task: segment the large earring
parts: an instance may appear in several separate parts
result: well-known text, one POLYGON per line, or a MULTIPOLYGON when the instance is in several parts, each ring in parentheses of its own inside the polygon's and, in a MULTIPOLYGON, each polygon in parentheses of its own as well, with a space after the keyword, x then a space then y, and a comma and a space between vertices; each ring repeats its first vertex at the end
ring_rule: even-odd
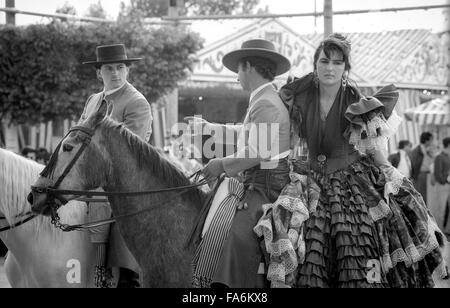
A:
POLYGON ((348 78, 347 74, 344 73, 342 77, 342 86, 344 90, 345 90, 345 89, 347 86, 348 82, 348 78))
POLYGON ((316 88, 319 88, 319 81, 318 74, 316 70, 315 69, 313 74, 314 76, 313 81, 314 79, 314 84, 316 88))

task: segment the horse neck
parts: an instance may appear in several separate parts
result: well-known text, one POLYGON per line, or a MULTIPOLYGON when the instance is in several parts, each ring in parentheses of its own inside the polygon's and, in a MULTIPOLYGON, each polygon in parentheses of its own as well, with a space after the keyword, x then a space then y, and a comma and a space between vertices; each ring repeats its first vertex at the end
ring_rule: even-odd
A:
POLYGON ((147 168, 139 166, 138 159, 135 159, 133 151, 131 147, 126 141, 120 140, 116 140, 109 144, 108 152, 111 153, 110 168, 111 171, 108 175, 106 187, 107 190, 128 191, 134 191, 152 188, 162 188, 164 187, 163 183, 159 179, 158 175, 151 174, 147 168))
MULTIPOLYGON (((112 170, 107 177, 105 190, 114 191, 135 191, 154 190, 189 185, 189 181, 185 179, 181 171, 176 173, 176 167, 172 165, 149 145, 145 144, 139 144, 139 141, 133 140, 130 143, 129 137, 118 131, 110 130, 107 132, 114 135, 108 137, 110 142, 106 142, 107 146, 107 152, 110 153, 109 170, 112 170), (162 164, 166 166, 162 168, 155 167, 155 164, 162 164), (152 153, 146 156, 145 151, 152 153)), ((198 197, 202 198, 200 192, 198 197)), ((152 198, 151 194, 148 198, 152 198)))

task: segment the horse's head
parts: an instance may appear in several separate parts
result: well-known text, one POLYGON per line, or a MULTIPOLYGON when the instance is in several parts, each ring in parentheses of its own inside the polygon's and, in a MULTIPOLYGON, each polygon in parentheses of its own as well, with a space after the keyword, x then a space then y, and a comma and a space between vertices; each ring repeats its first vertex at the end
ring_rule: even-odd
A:
POLYGON ((101 135, 98 128, 99 124, 105 120, 107 115, 107 104, 105 100, 101 100, 96 111, 91 114, 88 118, 77 126, 71 129, 68 135, 62 140, 52 156, 48 164, 33 187, 28 197, 28 201, 32 206, 33 212, 45 215, 49 215, 60 206, 66 204, 67 202, 80 196, 69 194, 60 195, 56 190, 91 190, 103 185, 106 178, 105 173, 106 168, 101 168, 106 162, 103 152, 105 152, 100 141, 101 135))

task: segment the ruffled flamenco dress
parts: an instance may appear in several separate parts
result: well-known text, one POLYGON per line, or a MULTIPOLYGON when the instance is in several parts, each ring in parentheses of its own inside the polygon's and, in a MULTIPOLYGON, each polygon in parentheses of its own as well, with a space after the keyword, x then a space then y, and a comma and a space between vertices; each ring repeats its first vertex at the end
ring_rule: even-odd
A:
POLYGON ((312 82, 312 76, 308 75, 284 87, 279 93, 290 109, 293 129, 296 138, 294 154, 298 153, 298 146, 307 147, 308 160, 293 159, 291 183, 286 186, 275 203, 264 205, 264 214, 254 229, 257 235, 262 237, 268 265, 267 277, 273 287, 346 288, 373 288, 394 287, 417 288, 434 287, 432 273, 436 268, 444 266, 436 235, 440 233, 420 194, 415 190, 411 182, 391 166, 377 166, 371 154, 374 149, 386 151, 388 137, 394 132, 401 120, 393 110, 399 94, 393 86, 385 87, 372 97, 364 97, 352 86, 341 89, 325 123, 321 122, 318 101, 318 90, 312 82))

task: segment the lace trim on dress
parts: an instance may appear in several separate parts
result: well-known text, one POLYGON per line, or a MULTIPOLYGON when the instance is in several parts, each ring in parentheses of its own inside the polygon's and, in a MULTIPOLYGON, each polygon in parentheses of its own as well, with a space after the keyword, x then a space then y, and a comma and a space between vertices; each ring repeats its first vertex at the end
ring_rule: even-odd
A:
POLYGON ((403 174, 398 171, 395 167, 391 166, 381 166, 380 168, 383 172, 385 176, 387 181, 385 185, 384 192, 384 197, 386 201, 389 201, 389 196, 392 195, 398 195, 399 191, 403 184, 405 177, 403 174))
POLYGON ((387 272, 396 266, 399 262, 404 262, 407 267, 409 267, 413 264, 418 262, 424 259, 426 255, 427 255, 434 250, 439 247, 437 240, 431 235, 426 241, 426 242, 418 246, 411 245, 403 249, 398 249, 390 253, 383 256, 383 269, 387 272))
POLYGON ((387 121, 381 113, 366 122, 363 122, 362 126, 351 126, 350 131, 349 143, 354 145, 356 149, 363 153, 366 153, 370 150, 375 148, 387 153, 387 141, 397 130, 402 121, 398 114, 394 111, 387 121))
POLYGON ((375 222, 388 216, 391 214, 391 210, 388 205, 384 200, 380 200, 377 206, 370 208, 369 211, 371 217, 375 222))
POLYGON ((272 204, 267 204, 263 205, 264 214, 259 221, 254 230, 258 237, 263 237, 266 251, 270 256, 267 278, 271 283, 271 288, 288 287, 292 287, 295 283, 295 278, 298 264, 304 262, 306 253, 306 245, 303 237, 302 230, 304 222, 309 218, 309 214, 308 205, 317 203, 320 192, 317 185, 311 188, 309 184, 313 184, 306 176, 291 172, 290 177, 292 182, 285 187, 276 201, 272 204))

